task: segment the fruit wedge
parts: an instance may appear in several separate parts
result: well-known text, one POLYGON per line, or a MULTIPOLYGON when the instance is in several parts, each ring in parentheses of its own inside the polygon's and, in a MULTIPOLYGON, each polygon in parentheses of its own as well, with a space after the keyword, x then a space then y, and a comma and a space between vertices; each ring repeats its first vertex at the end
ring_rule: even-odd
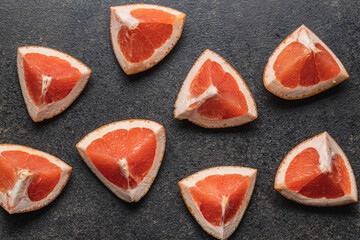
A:
POLYGON ((24 146, 7 144, 0 144, 0 204, 9 214, 27 212, 39 209, 47 205, 55 199, 60 193, 68 181, 72 168, 61 160, 47 153, 24 146))
POLYGON ((100 180, 108 188, 118 197, 127 202, 137 202, 146 194, 155 178, 161 164, 165 148, 165 131, 163 126, 155 122, 147 120, 136 120, 127 120, 111 123, 100 128, 92 132, 80 141, 76 146, 81 156, 87 165, 100 180))
POLYGON ((152 67, 162 60, 171 50, 175 46, 181 35, 186 15, 183 13, 173 9, 161 6, 148 4, 133 4, 127 5, 111 7, 111 12, 110 31, 112 44, 115 55, 120 65, 126 74, 133 74, 144 71, 152 67))
POLYGON ((275 189, 279 191, 284 197, 302 204, 312 206, 323 207, 343 205, 352 203, 358 201, 357 189, 354 175, 350 164, 346 156, 340 147, 328 133, 324 132, 301 143, 288 153, 288 154, 282 162, 277 172, 275 182, 275 189))
POLYGON ((188 177, 179 182, 179 184, 182 196, 190 212, 205 231, 211 235, 219 239, 227 239, 235 231, 245 212, 253 191, 255 183, 257 170, 243 167, 226 166, 224 167, 216 167, 203 170, 188 177))
POLYGON ((265 87, 274 94, 282 98, 291 100, 309 97, 326 90, 338 84, 348 78, 349 76, 342 63, 326 45, 326 44, 309 29, 306 26, 302 25, 284 40, 276 49, 270 57, 265 68, 263 79, 265 87))
POLYGON ((238 126, 250 122, 257 118, 257 111, 255 102, 246 84, 239 74, 222 57, 210 50, 205 50, 197 60, 188 74, 181 88, 176 101, 174 115, 178 119, 187 119, 196 124, 206 128, 220 128, 238 126))
POLYGON ((82 63, 74 58, 62 52, 50 48, 35 46, 26 46, 24 47, 19 47, 17 53, 17 65, 19 80, 22 92, 30 117, 36 122, 51 118, 63 112, 78 96, 84 88, 91 74, 91 70, 82 63))

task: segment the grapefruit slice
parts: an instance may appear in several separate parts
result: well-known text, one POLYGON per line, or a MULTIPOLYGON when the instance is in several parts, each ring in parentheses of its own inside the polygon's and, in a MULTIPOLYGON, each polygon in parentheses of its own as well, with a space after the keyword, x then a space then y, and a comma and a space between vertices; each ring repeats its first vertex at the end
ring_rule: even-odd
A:
POLYGON ((44 47, 34 46, 27 46, 23 47, 19 47, 17 53, 17 65, 19 80, 22 92, 30 117, 36 122, 51 118, 63 112, 78 96, 84 88, 91 74, 91 70, 82 63, 74 58, 66 54, 59 51, 44 47))
POLYGON ((203 127, 210 128, 220 128, 237 126, 252 121, 257 118, 257 111, 255 102, 246 84, 239 74, 219 55, 209 50, 205 50, 197 60, 188 74, 181 88, 176 101, 174 115, 178 119, 187 119, 192 122, 203 127))
POLYGON ((324 132, 301 143, 289 152, 281 164, 277 172, 275 182, 275 189, 279 191, 284 197, 302 204, 312 206, 323 207, 343 205, 352 203, 358 200, 355 178, 350 164, 346 156, 340 147, 328 133, 324 132))
POLYGON ((349 76, 343 65, 340 61, 321 39, 319 38, 310 30, 306 26, 302 25, 284 40, 276 49, 270 57, 265 68, 263 80, 266 88, 274 94, 282 98, 291 100, 309 97, 326 90, 338 84, 348 78, 349 76))
POLYGON ((60 193, 68 181, 72 168, 61 160, 47 153, 24 146, 7 144, 0 144, 0 204, 9 214, 27 212, 39 209, 47 205, 55 199, 60 193))
POLYGON ((155 122, 147 120, 136 120, 132 119, 111 123, 100 128, 90 133, 77 144, 76 146, 81 156, 87 165, 100 180, 108 188, 118 197, 127 202, 137 202, 146 194, 155 178, 161 164, 165 148, 165 131, 163 126, 155 122))
POLYGON ((255 183, 257 170, 243 167, 226 166, 224 167, 216 167, 203 170, 192 175, 184 179, 179 182, 180 190, 183 198, 190 212, 205 231, 211 235, 219 239, 227 239, 235 231, 245 212, 253 191, 255 183))
POLYGON ((115 55, 120 65, 126 74, 133 74, 144 71, 152 67, 162 60, 171 50, 175 46, 181 35, 186 15, 183 13, 173 9, 161 6, 148 4, 133 4, 127 5, 111 7, 111 12, 110 31, 112 44, 115 55))

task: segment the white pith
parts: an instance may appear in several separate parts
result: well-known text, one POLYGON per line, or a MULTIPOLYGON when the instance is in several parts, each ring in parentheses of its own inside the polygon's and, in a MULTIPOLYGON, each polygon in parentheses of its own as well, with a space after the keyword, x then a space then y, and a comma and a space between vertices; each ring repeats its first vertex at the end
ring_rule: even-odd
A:
POLYGON ((121 159, 117 162, 121 170, 123 175, 127 178, 129 177, 129 172, 127 160, 124 158, 122 159, 121 159))
MULTIPOLYGON (((147 120, 126 120, 108 124, 90 133, 79 142, 76 146, 82 158, 88 166, 104 185, 108 188, 118 197, 127 202, 135 202, 140 200, 147 192, 156 176, 161 164, 165 148, 165 131, 163 126, 155 122, 147 120), (115 185, 109 181, 102 175, 89 158, 86 153, 86 148, 95 140, 102 137, 106 134, 115 130, 120 129, 128 130, 135 127, 151 129, 154 133, 156 138, 156 147, 154 160, 151 168, 143 180, 133 189, 129 188, 127 189, 123 189, 115 185)), ((126 159, 119 159, 118 163, 119 165, 119 169, 123 172, 125 176, 129 174, 127 167, 127 163, 126 159)))
POLYGON ((181 88, 176 101, 174 114, 177 119, 187 119, 199 125, 209 128, 216 128, 229 127, 241 125, 251 121, 257 118, 257 111, 255 102, 246 84, 239 74, 219 55, 209 50, 205 50, 191 69, 186 78, 181 88), (201 95, 197 97, 191 97, 190 90, 191 83, 199 71, 201 67, 208 59, 216 62, 221 65, 225 72, 228 72, 236 81, 238 83, 239 89, 244 95, 248 106, 248 112, 242 116, 226 119, 219 120, 206 118, 199 115, 197 110, 203 102, 217 94, 217 89, 211 84, 209 88, 201 95), (189 108, 189 106, 198 101, 196 108, 189 108))
MULTIPOLYGON (((186 204, 193 215, 197 221, 205 231, 214 236, 220 239, 227 239, 235 231, 243 216, 245 212, 253 191, 256 179, 257 170, 249 168, 228 166, 229 167, 216 167, 204 170, 196 173, 182 180, 179 184, 183 198, 186 204), (226 174, 239 174, 250 177, 250 182, 242 204, 236 215, 231 222, 226 225, 225 226, 224 222, 222 226, 215 226, 211 224, 205 219, 200 210, 192 198, 191 194, 189 189, 195 185, 199 181, 209 176, 214 175, 224 175, 226 174)), ((224 209, 228 203, 226 197, 222 201, 223 212, 223 216, 225 212, 224 209)))
POLYGON ((118 6, 111 7, 110 26, 110 31, 112 44, 115 55, 120 65, 126 74, 133 74, 144 71, 150 68, 155 65, 159 62, 165 57, 178 41, 181 35, 186 15, 183 13, 173 9, 156 5, 146 4, 134 4, 130 5, 118 6), (142 62, 134 63, 127 61, 120 50, 118 42, 118 34, 120 30, 124 25, 131 29, 135 28, 140 22, 130 14, 131 10, 139 8, 158 9, 169 13, 175 15, 176 19, 173 25, 173 30, 172 34, 165 44, 159 48, 155 50, 152 56, 142 62))
MULTIPOLYGON (((35 46, 27 46, 25 47, 19 47, 17 54, 17 65, 19 80, 22 92, 29 114, 33 121, 38 122, 52 117, 59 114, 65 110, 78 96, 84 88, 91 74, 91 70, 82 63, 74 58, 66 54, 50 48, 35 46), (74 87, 68 95, 64 98, 58 101, 47 104, 48 103, 43 103, 42 105, 38 106, 35 104, 30 96, 26 86, 23 63, 24 57, 28 53, 39 53, 48 56, 55 56, 65 60, 69 62, 71 66, 78 69, 82 75, 74 87)), ((43 82, 42 87, 42 92, 44 96, 49 87, 52 80, 51 77, 44 75, 42 78, 43 82)))
POLYGON ((323 91, 345 80, 349 76, 346 70, 341 62, 322 40, 318 37, 309 29, 303 25, 296 30, 287 38, 279 45, 270 57, 268 62, 265 68, 264 75, 264 83, 269 91, 280 97, 287 99, 297 99, 307 97, 323 91), (320 43, 331 55, 334 59, 340 68, 339 74, 335 77, 326 81, 321 81, 315 85, 304 87, 299 85, 294 88, 288 88, 281 84, 279 80, 277 80, 273 66, 278 56, 283 50, 286 47, 293 42, 295 42, 298 41, 310 50, 316 52, 320 50, 315 47, 315 43, 320 43))
POLYGON ((72 168, 68 165, 59 159, 47 153, 38 150, 23 146, 18 145, 6 144, 0 144, 0 153, 4 151, 21 151, 25 152, 46 158, 48 160, 52 163, 56 165, 61 169, 61 173, 59 181, 51 193, 43 199, 38 201, 31 201, 28 196, 27 191, 28 187, 35 175, 26 169, 24 170, 19 170, 17 174, 17 180, 13 187, 9 191, 5 192, 0 192, 0 204, 5 210, 11 214, 15 213, 24 212, 30 211, 38 209, 47 205, 52 201, 58 196, 65 185, 70 175, 72 168))
POLYGON ((335 206, 347 204, 354 202, 356 202, 358 198, 355 178, 350 164, 345 154, 340 147, 330 135, 326 131, 300 144, 292 150, 288 154, 283 161, 278 171, 275 181, 275 188, 283 195, 287 198, 294 201, 307 205, 323 207, 331 206, 335 206), (320 156, 319 160, 320 164, 319 168, 322 173, 331 173, 331 163, 332 159, 335 154, 339 154, 343 158, 345 165, 348 170, 349 175, 351 183, 351 195, 345 195, 339 198, 332 199, 322 198, 317 199, 309 198, 287 188, 285 181, 285 177, 286 171, 292 160, 300 153, 307 148, 315 148, 320 156))
MULTIPOLYGON (((188 105, 185 112, 182 114, 185 116, 190 113, 191 114, 196 110, 207 100, 215 96, 218 96, 219 94, 217 89, 215 86, 211 85, 204 93, 196 97, 193 97, 188 103, 188 105), (196 108, 190 110, 190 106, 195 103, 197 103, 196 108)), ((181 117, 183 116, 179 116, 177 117, 181 117)))
POLYGON ((46 94, 51 84, 52 80, 52 78, 48 76, 42 75, 42 90, 41 92, 43 97, 45 97, 46 94))

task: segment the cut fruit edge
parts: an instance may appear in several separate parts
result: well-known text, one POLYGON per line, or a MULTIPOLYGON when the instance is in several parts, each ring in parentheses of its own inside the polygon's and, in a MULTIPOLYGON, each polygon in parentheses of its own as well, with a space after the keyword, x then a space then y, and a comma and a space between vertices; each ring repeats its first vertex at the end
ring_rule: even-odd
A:
POLYGON ((347 157, 341 148, 337 143, 326 131, 303 142, 298 145, 288 153, 282 162, 278 170, 275 178, 275 182, 274 186, 276 190, 286 198, 305 205, 321 207, 327 207, 343 205, 352 203, 358 201, 358 196, 356 183, 353 171, 347 157), (342 196, 343 197, 331 199, 323 198, 316 199, 307 197, 298 193, 287 188, 285 184, 285 175, 288 168, 292 160, 300 153, 307 148, 313 148, 317 150, 319 154, 320 170, 328 168, 331 166, 331 160, 332 154, 339 154, 342 158, 348 171, 350 179, 351 187, 351 194, 342 196))
POLYGON ((7 193, 0 192, 0 204, 7 212, 11 214, 16 213, 20 213, 32 211, 39 209, 47 205, 54 200, 60 194, 67 183, 71 173, 72 169, 69 165, 54 156, 39 150, 19 145, 9 144, 0 144, 0 153, 4 151, 20 151, 39 156, 45 158, 50 162, 56 165, 61 169, 61 173, 59 181, 51 193, 44 198, 39 201, 31 201, 27 195, 20 196, 20 199, 15 207, 9 209, 7 206, 8 201, 12 201, 10 198, 18 199, 19 197, 18 195, 11 194, 13 191, 19 193, 18 189, 13 189, 16 187, 20 188, 24 186, 25 183, 20 179, 18 178, 12 189, 8 191, 11 193, 5 192, 7 193))
MULTIPOLYGON (((241 125, 252 121, 256 119, 258 115, 255 101, 248 87, 245 82, 237 71, 223 58, 219 55, 212 51, 207 48, 200 56, 196 61, 189 72, 183 83, 176 100, 175 105, 174 115, 176 119, 187 119, 192 122, 203 127, 208 128, 217 128, 232 127, 241 125), (218 63, 221 65, 225 72, 228 72, 236 81, 239 87, 240 92, 244 94, 249 110, 246 114, 236 117, 232 118, 217 120, 213 120, 202 117, 196 111, 201 104, 198 105, 198 107, 192 110, 188 110, 188 108, 192 102, 189 100, 190 96, 190 87, 192 82, 196 76, 199 71, 201 66, 209 59, 218 63)), ((207 92, 211 87, 206 90, 207 92)))
POLYGON ((133 119, 129 120, 125 120, 111 123, 103 126, 93 131, 80 140, 76 146, 77 150, 84 161, 91 170, 106 187, 110 190, 118 197, 123 200, 127 202, 137 202, 147 193, 156 177, 162 161, 165 149, 166 138, 165 131, 164 127, 160 124, 153 121, 140 119, 133 119), (95 140, 102 137, 109 132, 119 129, 123 129, 128 130, 136 127, 151 129, 155 134, 157 143, 156 148, 153 164, 150 170, 143 180, 139 183, 137 187, 133 189, 123 189, 115 185, 105 178, 95 166, 86 153, 87 147, 95 140))
POLYGON ((110 32, 112 45, 116 58, 124 72, 129 75, 135 74, 149 69, 154 66, 164 58, 172 49, 180 38, 183 28, 186 16, 186 14, 171 8, 150 4, 129 4, 131 5, 114 6, 110 8, 111 15, 110 18, 110 32), (176 19, 173 25, 173 30, 172 34, 165 44, 160 47, 161 48, 156 49, 152 56, 144 61, 136 63, 132 63, 127 61, 124 57, 120 49, 118 42, 118 33, 124 24, 130 28, 135 28, 140 21, 130 15, 131 10, 139 8, 156 9, 164 11, 175 15, 176 19))
POLYGON ((84 64, 73 57, 57 50, 39 46, 25 46, 23 47, 19 47, 17 51, 17 67, 20 85, 24 100, 28 111, 30 116, 34 122, 38 122, 54 117, 62 112, 71 105, 80 94, 86 85, 91 74, 91 70, 84 64), (58 101, 47 104, 45 102, 43 105, 39 106, 36 105, 30 96, 26 85, 24 73, 24 63, 23 65, 24 56, 28 53, 37 53, 42 54, 48 56, 54 56, 67 61, 71 64, 71 66, 79 70, 81 77, 68 95, 64 98, 58 101))
POLYGON ((274 51, 270 57, 267 63, 264 71, 263 80, 264 85, 266 89, 275 95, 281 98, 289 100, 293 100, 305 98, 310 97, 326 90, 340 83, 349 77, 349 75, 346 70, 342 63, 326 44, 308 28, 304 25, 302 25, 288 36, 274 51), (315 85, 309 86, 298 86, 294 88, 288 88, 281 84, 279 80, 277 80, 273 66, 278 56, 290 43, 295 42, 299 36, 299 42, 310 49, 309 44, 319 43, 327 50, 336 62, 340 68, 340 72, 335 78, 325 81, 321 81, 315 85), (297 33, 304 33, 306 32, 309 34, 302 37, 297 33), (307 41, 311 41, 311 43, 305 42, 307 41))
POLYGON ((226 239, 231 236, 238 226, 246 210, 252 195, 254 189, 256 178, 257 170, 252 168, 233 166, 219 166, 200 171, 191 175, 184 179, 179 182, 180 191, 186 205, 190 212, 199 224, 203 229, 205 231, 211 235, 219 239, 226 239), (250 177, 250 182, 243 201, 242 204, 235 217, 228 225, 222 226, 215 226, 209 223, 204 217, 199 208, 194 201, 191 194, 189 189, 193 186, 199 181, 207 177, 216 174, 216 175, 233 174, 239 174, 250 177))

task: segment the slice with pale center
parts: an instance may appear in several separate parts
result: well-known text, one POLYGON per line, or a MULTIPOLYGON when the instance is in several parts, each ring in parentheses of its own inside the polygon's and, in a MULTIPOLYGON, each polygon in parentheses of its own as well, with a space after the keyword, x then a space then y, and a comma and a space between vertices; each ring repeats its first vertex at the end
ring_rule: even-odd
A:
POLYGON ((147 120, 136 120, 132 119, 111 123, 91 132, 76 145, 81 156, 87 165, 102 182, 107 187, 118 197, 127 202, 137 202, 146 194, 155 178, 161 164, 165 148, 165 131, 163 126, 155 122, 147 120))
POLYGON ((220 128, 237 126, 252 121, 257 118, 257 111, 255 102, 246 84, 239 74, 221 57, 217 54, 209 50, 205 50, 193 66, 186 78, 177 97, 174 114, 176 119, 187 119, 192 122, 203 127, 210 128, 220 128))
POLYGON ((58 196, 68 181, 72 168, 64 162, 53 156, 44 152, 27 147, 18 145, 4 144, 0 144, 0 204, 5 210, 11 214, 32 211, 46 206, 58 196))
POLYGON ((133 4, 127 5, 111 7, 110 26, 110 31, 112 44, 115 55, 120 65, 126 74, 133 74, 144 71, 152 67, 162 60, 171 50, 175 46, 181 35, 186 15, 183 13, 173 9, 161 6, 149 4, 133 4))
POLYGON ((92 71, 82 63, 74 58, 62 52, 50 48, 35 46, 26 46, 24 47, 19 47, 17 53, 17 65, 19 80, 22 92, 30 117, 36 122, 51 118, 63 112, 80 94, 86 85, 92 71))
POLYGON ((179 184, 182 196, 189 210, 194 217, 204 230, 213 236, 220 239, 227 239, 235 231, 245 212, 253 191, 255 183, 257 170, 249 168, 232 166, 227 166, 223 167, 216 167, 203 170, 192 175, 180 181, 179 184))
POLYGON ((322 207, 343 205, 352 203, 358 200, 357 189, 354 175, 350 164, 346 156, 340 147, 328 133, 325 132, 316 136, 301 143, 288 153, 278 169, 275 181, 275 189, 279 191, 282 195, 289 199, 306 205, 322 207))
POLYGON ((274 94, 285 99, 299 99, 309 97, 326 90, 338 84, 348 78, 349 76, 342 63, 326 45, 326 44, 309 29, 306 26, 302 25, 284 40, 276 49, 270 57, 265 68, 263 79, 265 87, 274 94))

